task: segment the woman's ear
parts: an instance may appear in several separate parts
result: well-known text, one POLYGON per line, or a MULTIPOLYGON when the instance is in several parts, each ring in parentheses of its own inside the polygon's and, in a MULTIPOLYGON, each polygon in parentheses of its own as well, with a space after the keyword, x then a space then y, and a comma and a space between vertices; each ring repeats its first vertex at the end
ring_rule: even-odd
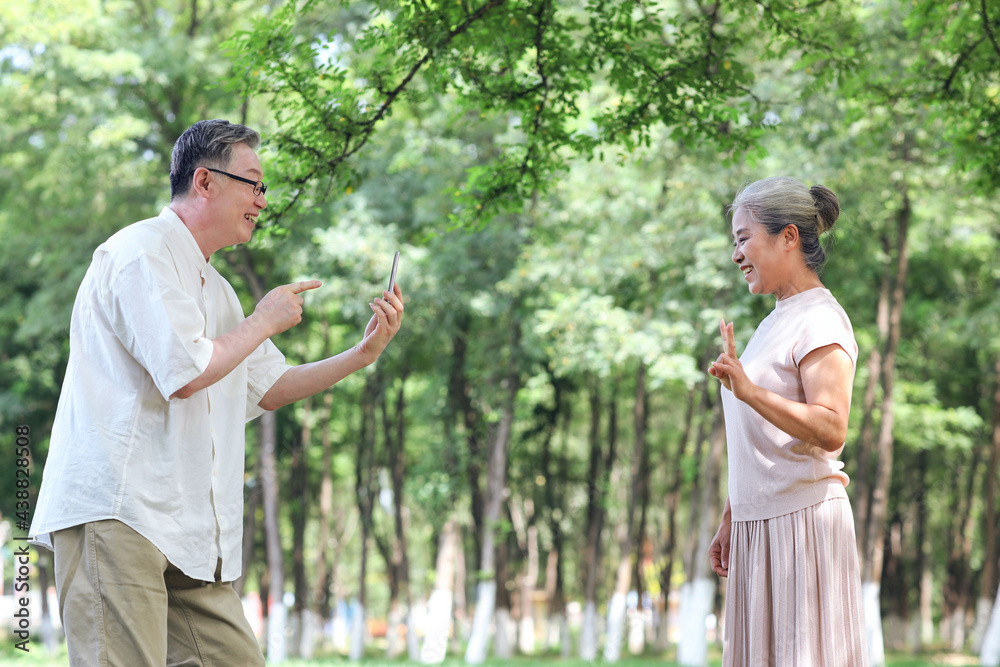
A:
POLYGON ((797 247, 800 240, 799 231, 796 225, 792 224, 787 224, 782 232, 782 239, 786 248, 791 249, 797 247))

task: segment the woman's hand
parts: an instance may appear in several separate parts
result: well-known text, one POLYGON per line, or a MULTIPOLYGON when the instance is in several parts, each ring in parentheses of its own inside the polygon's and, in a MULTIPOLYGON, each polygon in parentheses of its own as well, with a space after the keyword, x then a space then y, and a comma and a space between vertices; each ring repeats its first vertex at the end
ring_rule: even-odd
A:
POLYGON ((710 545, 709 554, 712 570, 718 575, 722 577, 728 577, 728 572, 731 538, 731 515, 729 501, 727 500, 720 526, 710 545))
POLYGON ((716 378, 739 399, 751 407, 766 420, 787 434, 807 444, 832 452, 843 446, 846 436, 854 373, 853 360, 839 344, 830 344, 811 351, 799 362, 799 371, 806 402, 794 401, 759 387, 751 382, 737 356, 733 325, 723 320, 720 324, 725 349, 707 371, 716 378))
POLYGON ((708 370, 709 374, 719 379, 725 388, 733 392, 734 396, 745 402, 756 388, 754 384, 748 378, 738 357, 735 340, 733 323, 726 323, 724 319, 720 323, 720 330, 723 340, 724 350, 708 370))

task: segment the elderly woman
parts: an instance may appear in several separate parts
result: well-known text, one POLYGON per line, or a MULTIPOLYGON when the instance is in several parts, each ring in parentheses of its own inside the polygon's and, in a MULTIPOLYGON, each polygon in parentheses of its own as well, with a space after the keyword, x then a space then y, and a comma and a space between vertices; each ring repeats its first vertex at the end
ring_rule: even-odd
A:
POLYGON ((766 665, 859 666, 868 664, 853 519, 839 456, 844 449, 858 349, 848 315, 819 278, 826 257, 819 237, 833 226, 840 213, 835 193, 820 184, 809 188, 795 179, 780 177, 756 181, 739 192, 732 204, 733 258, 752 294, 775 296, 776 304, 738 356, 732 323, 721 322, 724 350, 708 371, 721 382, 728 442, 729 492, 721 524, 708 552, 714 571, 727 580, 723 665, 727 666, 766 665))

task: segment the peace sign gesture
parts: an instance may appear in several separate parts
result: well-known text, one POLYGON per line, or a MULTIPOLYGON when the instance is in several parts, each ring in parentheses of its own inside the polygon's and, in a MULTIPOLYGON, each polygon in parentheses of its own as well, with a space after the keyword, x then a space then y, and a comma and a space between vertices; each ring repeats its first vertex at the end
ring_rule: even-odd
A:
POLYGON ((726 323, 724 319, 720 321, 720 331, 722 336, 724 350, 708 370, 709 374, 719 379, 725 388, 733 392, 736 398, 746 401, 747 397, 755 388, 748 378, 738 357, 735 340, 733 323, 726 323))

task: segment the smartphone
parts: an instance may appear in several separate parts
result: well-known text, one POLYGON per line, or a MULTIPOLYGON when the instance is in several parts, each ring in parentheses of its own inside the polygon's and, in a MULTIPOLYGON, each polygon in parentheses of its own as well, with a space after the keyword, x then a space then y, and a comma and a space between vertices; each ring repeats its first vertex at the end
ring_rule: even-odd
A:
POLYGON ((391 271, 389 279, 387 291, 393 293, 394 289, 400 253, 396 250, 394 257, 391 271))

